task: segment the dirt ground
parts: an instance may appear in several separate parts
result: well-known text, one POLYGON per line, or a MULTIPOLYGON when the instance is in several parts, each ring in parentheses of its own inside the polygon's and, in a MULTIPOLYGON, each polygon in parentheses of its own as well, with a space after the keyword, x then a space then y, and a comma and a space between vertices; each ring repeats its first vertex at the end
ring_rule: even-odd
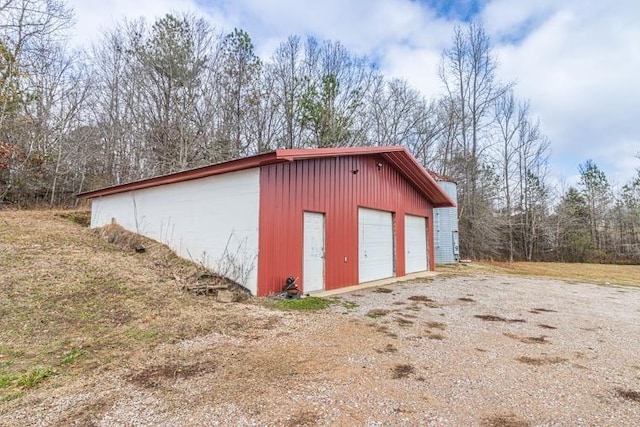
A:
POLYGON ((226 305, 211 302, 211 310, 233 311, 247 319, 225 334, 216 333, 163 345, 131 364, 65 380, 56 377, 21 399, 0 404, 0 425, 342 425, 472 425, 497 426, 560 425, 638 425, 640 415, 640 289, 504 276, 470 276, 466 277, 437 277, 430 281, 397 284, 344 295, 329 308, 319 312, 287 312, 250 303, 226 305))

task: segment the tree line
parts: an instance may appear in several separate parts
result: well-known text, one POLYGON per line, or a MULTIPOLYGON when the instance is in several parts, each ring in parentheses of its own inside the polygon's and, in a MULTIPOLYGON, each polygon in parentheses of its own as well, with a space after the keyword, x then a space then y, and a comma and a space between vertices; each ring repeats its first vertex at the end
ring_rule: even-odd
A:
POLYGON ((461 251, 464 257, 516 260, 613 261, 640 262, 640 170, 635 178, 614 193, 604 173, 590 159, 580 166, 581 180, 577 187, 554 189, 549 179, 550 142, 530 110, 528 101, 516 98, 513 82, 500 82, 490 39, 481 25, 473 23, 455 28, 450 47, 443 51, 439 72, 445 95, 426 96, 401 79, 392 79, 382 75, 373 61, 353 54, 338 41, 288 36, 267 59, 257 56, 250 34, 240 29, 221 34, 207 19, 191 14, 169 14, 150 23, 143 19, 125 20, 104 31, 100 40, 80 51, 67 47, 74 15, 62 0, 6 0, 0 4, 0 205, 25 207, 35 205, 72 206, 78 192, 247 156, 280 148, 404 145, 425 167, 458 182, 461 251))

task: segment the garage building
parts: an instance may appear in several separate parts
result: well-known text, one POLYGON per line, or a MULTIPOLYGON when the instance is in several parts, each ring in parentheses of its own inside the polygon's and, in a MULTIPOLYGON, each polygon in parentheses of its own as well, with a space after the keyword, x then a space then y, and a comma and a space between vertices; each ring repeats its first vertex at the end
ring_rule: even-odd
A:
POLYGON ((78 197, 92 199, 91 227, 99 227, 113 223, 166 244, 182 257, 198 262, 238 282, 254 295, 265 296, 281 291, 287 276, 299 277, 304 293, 336 288, 434 269, 433 208, 456 206, 450 197, 404 148, 391 146, 292 150, 279 150, 241 159, 83 193, 78 197))

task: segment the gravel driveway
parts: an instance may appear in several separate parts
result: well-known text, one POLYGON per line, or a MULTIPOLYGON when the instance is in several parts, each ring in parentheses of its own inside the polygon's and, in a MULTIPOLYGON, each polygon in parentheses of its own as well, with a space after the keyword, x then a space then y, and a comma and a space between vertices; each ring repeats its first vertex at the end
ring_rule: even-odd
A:
POLYGON ((320 313, 282 312, 254 304, 214 305, 213 309, 243 311, 247 322, 228 333, 219 333, 160 347, 154 353, 141 358, 139 364, 96 372, 95 376, 58 384, 54 381, 24 398, 27 402, 6 404, 0 413, 0 425, 344 425, 375 426, 382 425, 487 426, 588 425, 611 426, 640 425, 640 288, 606 286, 506 276, 435 277, 431 281, 403 283, 341 295, 337 303, 320 313))

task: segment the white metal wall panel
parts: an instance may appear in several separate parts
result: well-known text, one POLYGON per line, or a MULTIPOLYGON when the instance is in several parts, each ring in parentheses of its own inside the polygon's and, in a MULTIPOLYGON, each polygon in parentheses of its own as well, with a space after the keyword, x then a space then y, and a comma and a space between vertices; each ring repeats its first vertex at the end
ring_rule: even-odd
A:
POLYGON ((323 213, 304 212, 304 224, 303 237, 304 241, 303 248, 303 289, 305 293, 317 291, 324 289, 325 251, 325 217, 323 213))
POLYGON ((406 274, 428 270, 427 228, 426 225, 426 218, 412 215, 405 215, 405 270, 406 274))
POLYGON ((391 277, 394 275, 394 247, 393 218, 392 213, 388 212, 363 208, 359 208, 359 282, 366 282, 391 277))
POLYGON ((92 227, 100 227, 114 222, 129 230, 161 242, 172 248, 180 256, 203 264, 240 283, 256 295, 257 289, 257 271, 259 204, 259 168, 246 170, 107 196, 92 200, 92 227))

